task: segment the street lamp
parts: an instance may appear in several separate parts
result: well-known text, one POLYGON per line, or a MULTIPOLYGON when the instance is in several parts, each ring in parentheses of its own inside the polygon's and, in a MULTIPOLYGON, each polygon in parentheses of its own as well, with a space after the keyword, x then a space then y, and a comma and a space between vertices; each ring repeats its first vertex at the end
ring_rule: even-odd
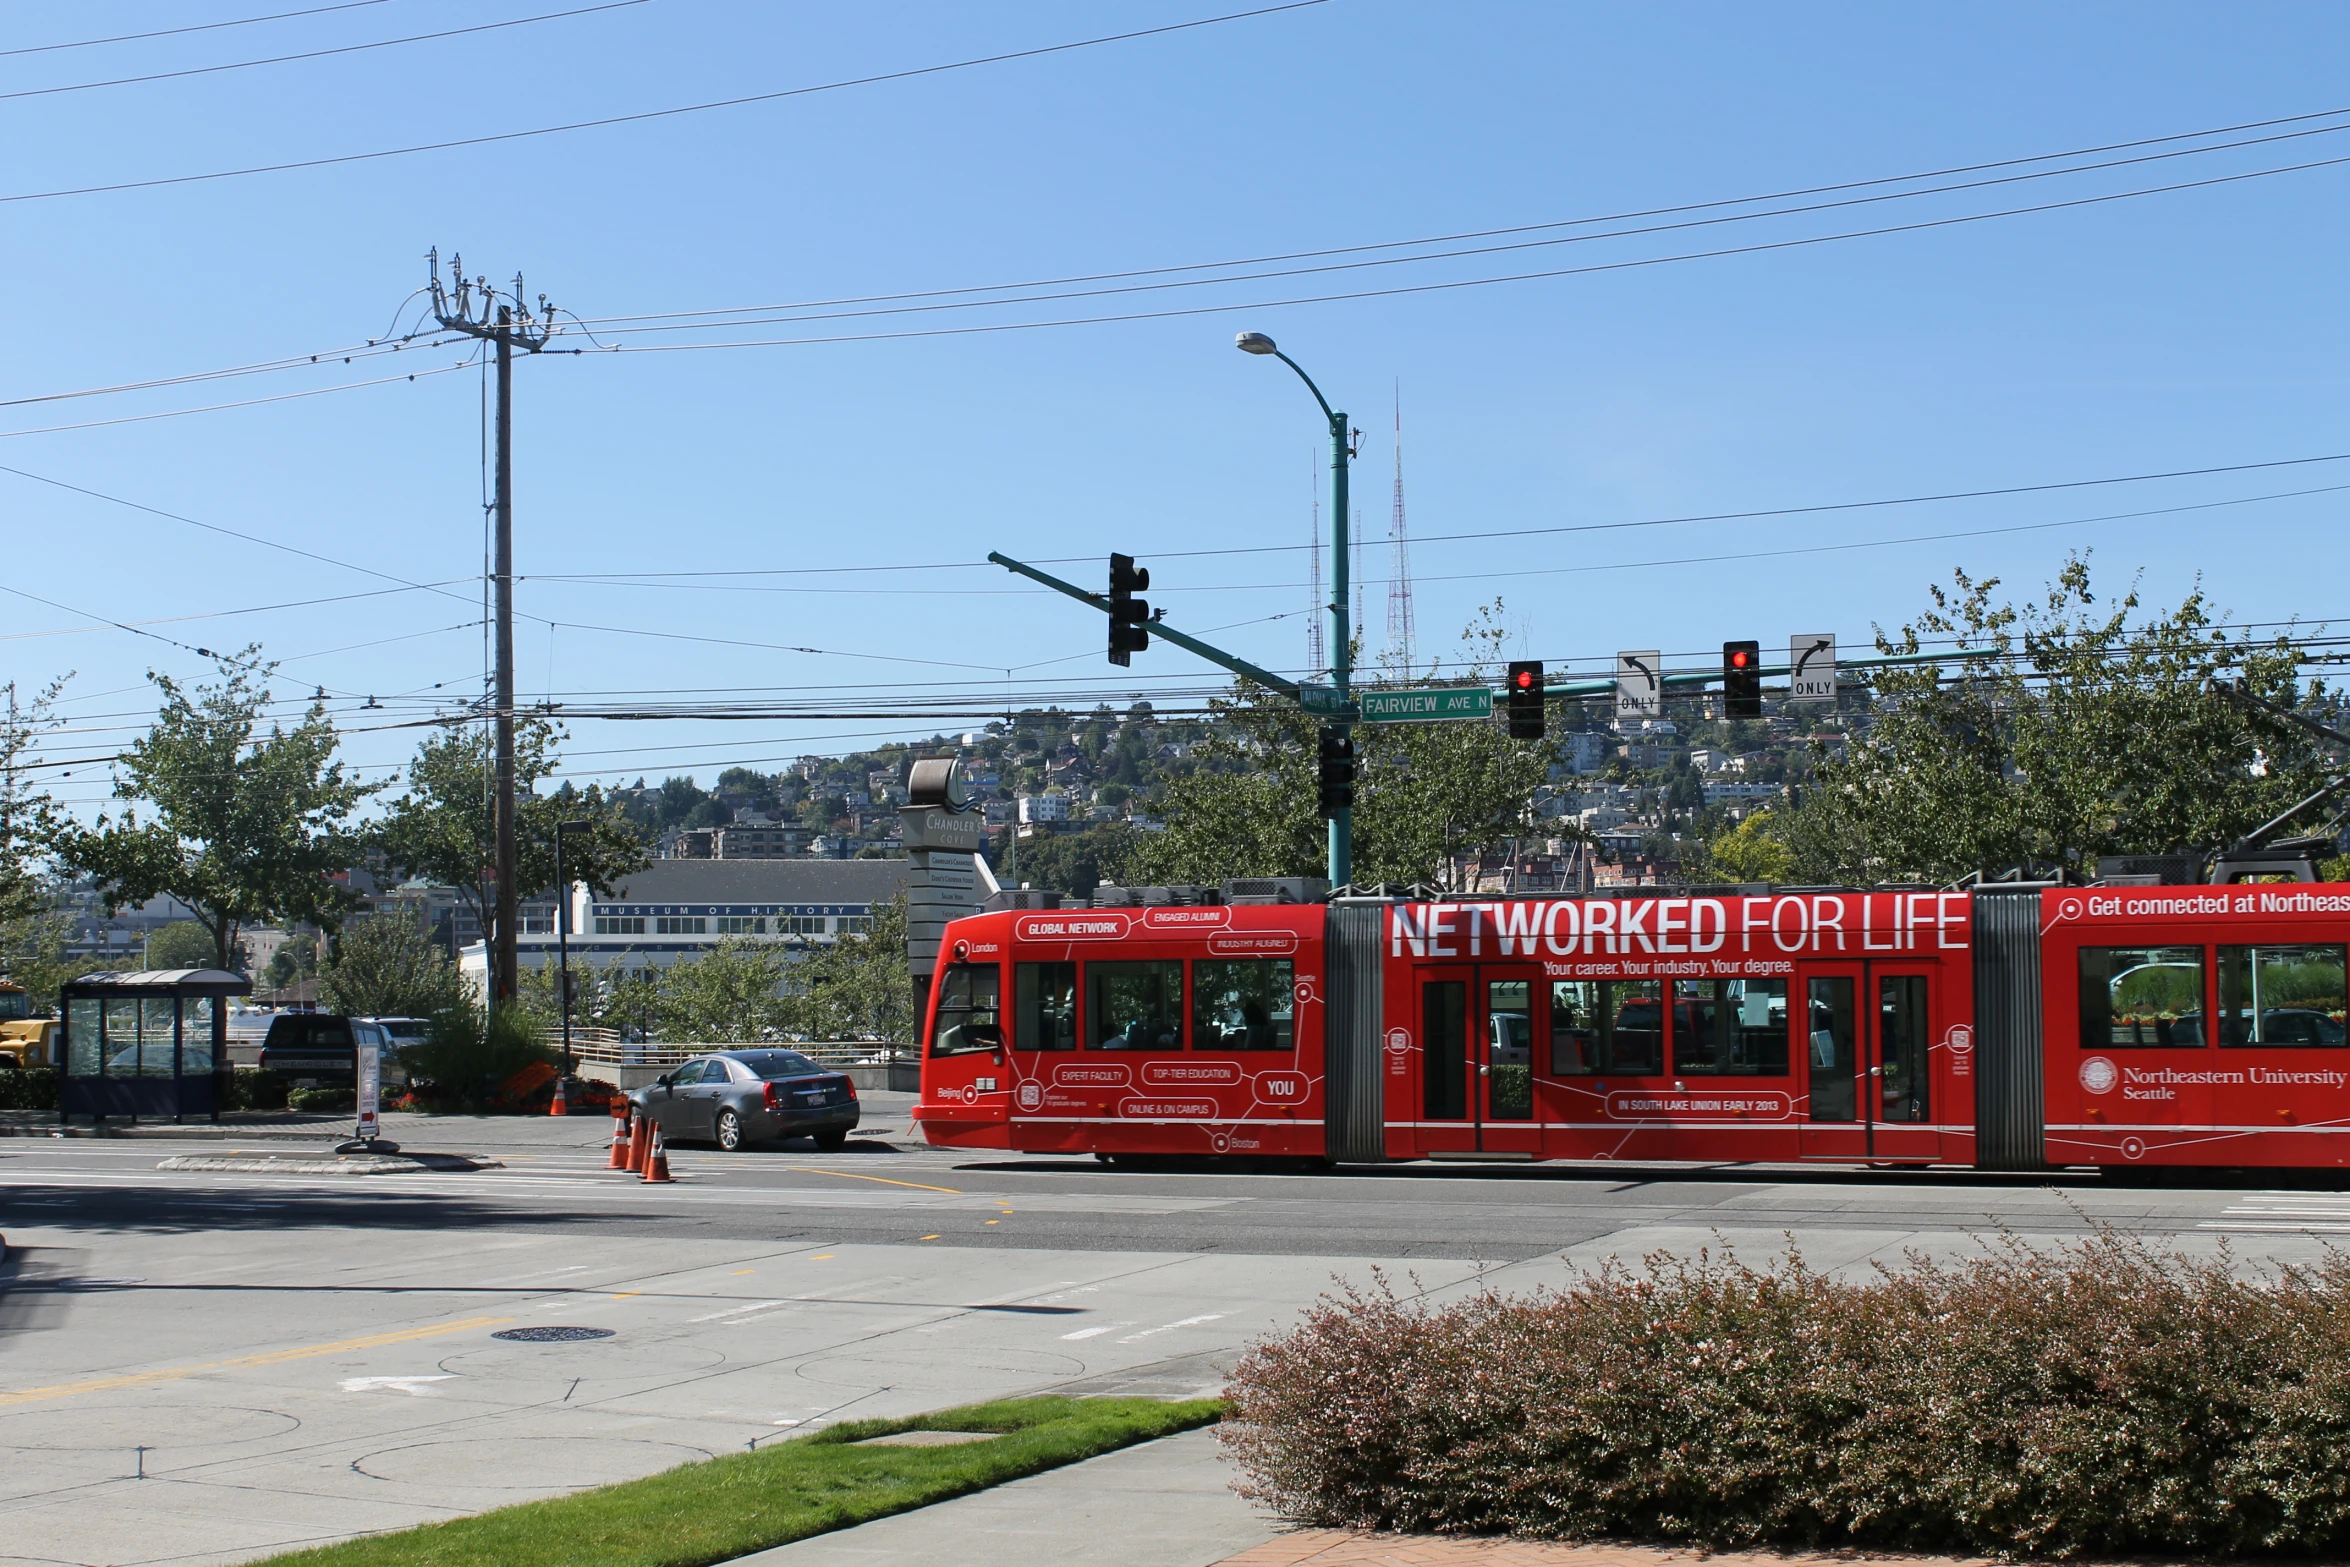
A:
POLYGON ((563 873, 563 841, 568 834, 591 831, 592 823, 585 820, 557 822, 554 838, 554 874, 556 885, 556 919, 559 948, 559 982, 562 1024, 562 1075, 566 1080, 574 1074, 572 1031, 572 985, 568 962, 568 930, 571 901, 563 873))
MULTIPOLYGON (((1332 599, 1328 606, 1332 618, 1334 658, 1330 670, 1341 715, 1349 706, 1352 668, 1349 616, 1348 481, 1353 450, 1346 414, 1333 409, 1309 375, 1265 334, 1251 331, 1237 334, 1234 346, 1247 354, 1276 357, 1291 368, 1312 393, 1326 417, 1332 444, 1332 599)), ((1351 806, 1334 807, 1328 823, 1327 867, 1329 879, 1335 889, 1351 882, 1351 806)), ((1342 717, 1333 727, 1343 736, 1350 735, 1351 727, 1342 717)))

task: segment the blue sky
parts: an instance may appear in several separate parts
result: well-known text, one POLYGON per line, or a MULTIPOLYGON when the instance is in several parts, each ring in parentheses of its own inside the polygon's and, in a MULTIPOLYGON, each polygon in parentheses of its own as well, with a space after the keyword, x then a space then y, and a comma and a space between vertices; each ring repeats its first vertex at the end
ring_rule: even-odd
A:
MULTIPOLYGON (((2350 130, 2075 176, 1836 211, 1433 262, 998 308, 707 331, 698 341, 843 334, 861 342, 544 358, 518 368, 518 668, 524 698, 633 707, 834 691, 843 709, 973 681, 974 702, 1202 691, 1214 673, 1163 644, 1123 676, 1102 662, 1097 619, 991 569, 748 576, 758 571, 1060 558, 1089 586, 1112 548, 1144 559, 1173 621, 1284 670, 1305 662, 1304 554, 1172 555, 1304 543, 1319 475, 1319 414, 1284 369, 1230 347, 1242 327, 1274 334, 1367 432, 1356 478, 1373 652, 1384 630, 1394 397, 1402 403, 1421 654, 1446 651, 1476 605, 1501 598, 1516 653, 1587 671, 1620 646, 1707 654, 1723 638, 1833 629, 1849 645, 1907 616, 1954 566, 2037 585, 2075 548, 2093 548, 2100 578, 2173 602, 2198 578, 2240 620, 2339 619, 2344 494, 1807 556, 1720 557, 2053 522, 2350 484, 2350 463, 1910 507, 1446 544, 1434 536, 1814 505, 2345 453, 2344 166, 1919 232, 1539 280, 1328 303, 1241 305, 1752 245, 2350 156, 2350 130), (1175 309, 1201 313, 1073 327, 878 339, 874 334, 1175 309)), ((102 195, 2 203, 12 285, 0 299, 0 402, 308 354, 383 335, 435 246, 593 320, 1123 272, 1546 223, 2006 159, 2339 108, 2350 15, 2337 6, 1422 6, 1336 0, 1280 14, 937 75, 501 145, 102 195)), ((0 472, 12 586, 66 607, 11 600, 4 673, 29 686, 70 671, 76 743, 100 753, 151 710, 143 672, 203 673, 201 658, 99 618, 215 649, 260 640, 289 692, 329 691, 354 761, 384 776, 413 749, 411 722, 480 691, 480 376, 471 370, 219 411, 36 435, 16 432, 287 394, 455 363, 456 348, 0 411, 0 464, 331 557, 331 565, 0 472)), ((508 30, 211 75, 0 100, 5 196, 359 152, 831 82, 1219 15, 1216 4, 831 7, 652 1, 508 30)), ((570 8, 391 0, 317 16, 104 47, 0 55, 0 94, 389 39, 570 8)), ((582 778, 697 773, 961 724, 573 720, 568 772, 582 778)), ((104 4, 13 10, 0 50, 300 8, 254 0, 104 4)), ((81 767, 64 795, 93 801, 100 774, 81 767)))

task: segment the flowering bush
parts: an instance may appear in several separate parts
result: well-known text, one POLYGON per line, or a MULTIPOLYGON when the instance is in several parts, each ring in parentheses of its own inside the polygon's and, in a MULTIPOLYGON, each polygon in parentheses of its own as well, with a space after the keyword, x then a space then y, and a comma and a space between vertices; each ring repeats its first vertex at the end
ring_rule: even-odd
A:
POLYGON ((1382 1530, 1687 1541, 1715 1547, 1802 1545, 2064 1556, 2086 1552, 2339 1553, 2350 1546, 2350 1257, 2256 1281, 2104 1231, 2079 1246, 2048 1254, 2011 1240, 1979 1260, 1947 1266, 1917 1260, 1863 1285, 1833 1282, 1794 1260, 1762 1272, 1731 1261, 1654 1258, 1643 1276, 1613 1265, 1563 1290, 1430 1307, 1378 1288, 1322 1299, 1292 1333, 1257 1345, 1232 1377, 1225 1440, 1244 1470, 1246 1493, 1305 1523, 1382 1530))

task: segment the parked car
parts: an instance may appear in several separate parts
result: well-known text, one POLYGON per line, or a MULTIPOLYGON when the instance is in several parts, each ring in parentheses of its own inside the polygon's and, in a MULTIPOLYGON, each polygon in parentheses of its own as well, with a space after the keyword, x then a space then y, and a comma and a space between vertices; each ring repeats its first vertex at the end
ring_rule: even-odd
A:
POLYGON ((721 1052, 694 1058, 627 1097, 671 1140, 709 1140, 728 1151, 781 1137, 810 1136, 823 1151, 839 1150, 861 1118, 854 1082, 847 1075, 826 1069, 797 1052, 778 1048, 754 1048, 721 1052))
POLYGON ((404 1084, 412 1074, 408 1052, 423 1043, 429 1032, 429 1020, 409 1017, 382 1017, 353 1018, 356 1042, 360 1044, 375 1043, 379 1049, 383 1081, 404 1084))
POLYGON ((256 1064, 295 1080, 350 1082, 355 1078, 355 1038, 351 1019, 341 1015, 284 1013, 272 1019, 256 1064))

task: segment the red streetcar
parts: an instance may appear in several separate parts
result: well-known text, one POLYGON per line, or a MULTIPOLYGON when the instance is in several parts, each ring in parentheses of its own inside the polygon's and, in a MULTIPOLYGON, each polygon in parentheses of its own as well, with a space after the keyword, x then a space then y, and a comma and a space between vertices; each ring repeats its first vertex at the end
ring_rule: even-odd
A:
POLYGON ((1257 881, 1204 889, 1101 889, 1094 907, 1046 907, 1053 894, 1000 894, 1015 903, 949 925, 931 991, 918 1120, 932 1145, 1100 1155, 1252 1156, 1359 1162, 1431 1158, 1815 1162, 2029 1169, 2052 1165, 2339 1166, 2350 1160, 2350 888, 2319 884, 1983 886, 1964 891, 1780 889, 1611 896, 1316 897, 1317 883, 1257 881))

